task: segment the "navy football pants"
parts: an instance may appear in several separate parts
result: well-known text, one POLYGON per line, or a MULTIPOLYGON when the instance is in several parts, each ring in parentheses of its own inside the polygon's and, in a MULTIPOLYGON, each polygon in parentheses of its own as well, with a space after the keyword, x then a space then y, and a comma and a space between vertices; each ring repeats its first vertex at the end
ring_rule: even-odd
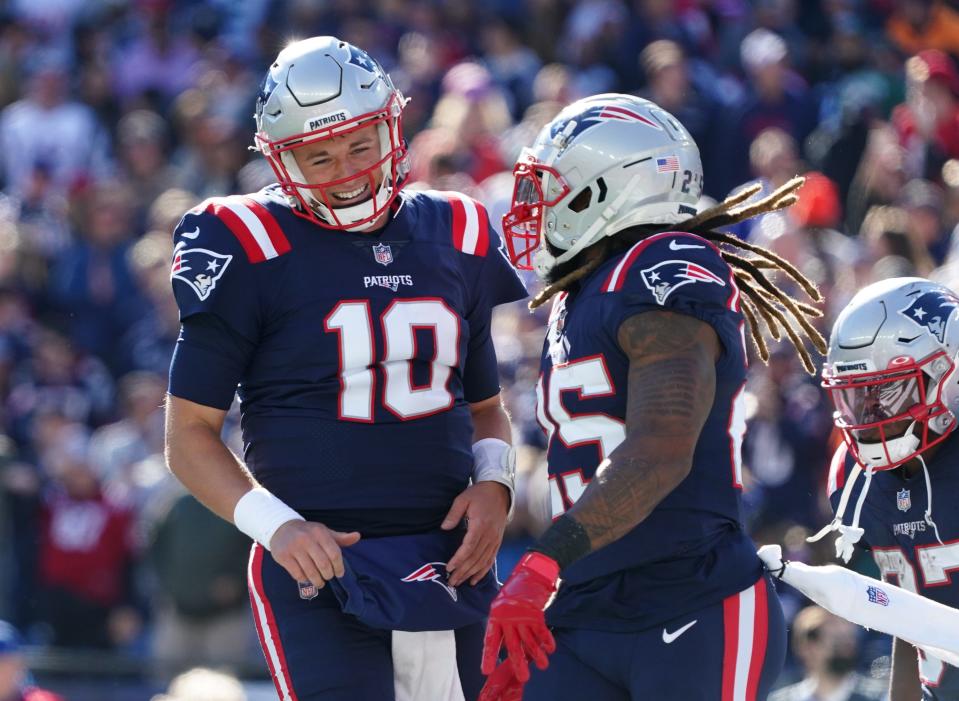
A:
POLYGON ((344 614, 329 587, 324 587, 313 600, 300 599, 297 584, 261 545, 253 544, 248 573, 252 609, 261 645, 280 701, 397 701, 394 689, 399 679, 403 688, 412 690, 415 701, 424 697, 416 676, 433 673, 451 675, 457 688, 447 698, 474 701, 484 681, 479 669, 485 621, 453 631, 432 633, 399 633, 371 628, 350 615, 344 614), (429 645, 410 654, 409 636, 431 636, 429 645), (403 660, 399 669, 393 660, 403 660))
POLYGON ((617 633, 581 629, 553 628, 557 648, 546 671, 539 671, 531 664, 532 674, 523 697, 524 701, 641 701, 664 700, 701 701, 761 701, 766 698, 784 663, 786 640, 784 617, 774 587, 767 576, 763 576, 755 585, 716 604, 669 621, 665 625, 639 632, 617 633))

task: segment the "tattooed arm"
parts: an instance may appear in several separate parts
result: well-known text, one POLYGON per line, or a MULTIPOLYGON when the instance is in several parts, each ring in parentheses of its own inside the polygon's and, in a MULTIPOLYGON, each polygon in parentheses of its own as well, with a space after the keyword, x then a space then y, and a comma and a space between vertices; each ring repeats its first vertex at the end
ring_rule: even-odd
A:
MULTIPOLYGON (((512 691, 521 693, 522 684, 529 678, 528 663, 532 659, 541 670, 548 666, 548 654, 555 650, 555 641, 546 624, 544 610, 558 586, 560 570, 576 560, 622 537, 646 518, 659 503, 689 475, 698 438, 713 403, 715 392, 715 362, 721 352, 718 338, 711 326, 690 316, 663 311, 649 311, 628 318, 618 329, 618 343, 629 359, 625 440, 607 457, 576 504, 553 523, 538 542, 523 556, 491 605, 481 666, 484 674, 493 674, 500 646, 506 645, 509 668, 500 675, 509 678, 512 691)), ((492 686, 485 693, 505 699, 502 681, 491 678, 492 686)))
POLYGON ((551 555, 564 567, 573 561, 620 538, 641 523, 663 499, 681 483, 689 473, 700 433, 713 404, 715 392, 715 363, 720 353, 720 343, 714 330, 706 323, 687 315, 665 311, 651 311, 632 316, 622 323, 618 331, 618 343, 629 359, 625 439, 598 468, 594 477, 578 501, 544 535, 534 549, 551 555))

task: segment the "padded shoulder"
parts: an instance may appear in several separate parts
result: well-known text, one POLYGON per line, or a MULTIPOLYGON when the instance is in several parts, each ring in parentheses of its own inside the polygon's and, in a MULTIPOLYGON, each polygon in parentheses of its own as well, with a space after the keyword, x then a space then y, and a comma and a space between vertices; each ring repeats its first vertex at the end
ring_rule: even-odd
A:
MULTIPOLYGON (((184 226, 190 216, 208 215, 220 221, 240 245, 247 260, 251 263, 259 263, 283 255, 291 250, 290 244, 270 207, 276 203, 258 195, 239 195, 209 198, 187 213, 178 230, 184 226)), ((197 224, 202 224, 202 220, 197 219, 197 224)))
POLYGON ((428 191, 413 192, 413 197, 417 199, 420 206, 431 211, 440 230, 438 234, 439 238, 448 241, 451 246, 462 253, 475 256, 485 257, 489 251, 491 241, 489 215, 484 205, 476 200, 461 193, 449 191, 428 191))
POLYGON ((602 280, 601 289, 602 293, 624 293, 632 295, 636 300, 665 307, 677 306, 681 301, 716 305, 739 312, 739 290, 735 284, 731 270, 713 243, 697 235, 683 232, 664 232, 642 240, 629 249, 602 280))

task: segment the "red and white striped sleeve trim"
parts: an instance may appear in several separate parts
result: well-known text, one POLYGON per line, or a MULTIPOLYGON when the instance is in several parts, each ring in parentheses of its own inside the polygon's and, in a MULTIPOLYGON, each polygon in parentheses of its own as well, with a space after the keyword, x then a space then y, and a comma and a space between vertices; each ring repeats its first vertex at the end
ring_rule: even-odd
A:
POLYGON ((475 200, 463 194, 454 192, 443 192, 450 204, 452 212, 452 233, 454 248, 470 255, 486 256, 489 246, 489 221, 488 214, 484 206, 475 200))
POLYGON ((246 196, 230 196, 221 198, 211 198, 200 205, 202 210, 213 214, 223 221, 240 243, 251 263, 256 263, 275 258, 289 252, 291 246, 275 218, 265 206, 246 196))
POLYGON ((848 452, 848 447, 844 441, 838 447, 831 461, 827 481, 827 496, 832 496, 832 494, 844 487, 846 479, 846 460, 848 452))

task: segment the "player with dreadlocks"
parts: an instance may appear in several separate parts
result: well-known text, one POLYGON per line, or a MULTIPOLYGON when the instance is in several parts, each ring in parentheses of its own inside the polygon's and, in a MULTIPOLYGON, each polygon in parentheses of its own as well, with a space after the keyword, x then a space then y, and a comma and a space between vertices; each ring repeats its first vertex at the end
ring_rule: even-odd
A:
POLYGON ((516 168, 512 207, 503 222, 513 264, 537 272, 549 285, 530 303, 533 308, 553 298, 537 387, 537 416, 546 433, 552 525, 523 557, 491 606, 482 666, 489 678, 480 701, 679 699, 743 701, 765 698, 782 666, 785 652, 784 619, 777 597, 740 519, 741 469, 740 448, 745 430, 746 322, 761 358, 769 356, 762 332, 791 339, 809 372, 814 371, 806 340, 824 353, 826 343, 810 322, 820 311, 794 299, 773 281, 771 273, 792 281, 815 303, 820 293, 797 269, 772 252, 716 230, 720 227, 793 204, 801 177, 756 202, 757 187, 749 188, 704 212, 696 213, 703 177, 698 149, 687 130, 672 116, 651 102, 627 95, 607 94, 584 99, 565 108, 521 155, 516 168), (507 658, 496 666, 501 646, 507 658))

